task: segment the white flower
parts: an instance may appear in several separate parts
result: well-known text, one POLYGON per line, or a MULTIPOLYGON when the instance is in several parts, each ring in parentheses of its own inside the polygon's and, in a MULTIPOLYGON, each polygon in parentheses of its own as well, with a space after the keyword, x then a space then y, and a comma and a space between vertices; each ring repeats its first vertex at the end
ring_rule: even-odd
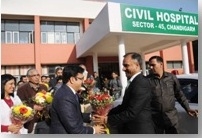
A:
POLYGON ((41 104, 44 103, 45 103, 45 98, 38 96, 37 96, 35 100, 36 100, 36 102, 41 104))

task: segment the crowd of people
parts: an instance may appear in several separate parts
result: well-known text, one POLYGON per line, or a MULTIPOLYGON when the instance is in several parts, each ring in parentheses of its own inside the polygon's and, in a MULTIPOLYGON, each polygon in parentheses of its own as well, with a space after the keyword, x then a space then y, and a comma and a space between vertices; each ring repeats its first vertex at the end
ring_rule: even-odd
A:
POLYGON ((160 56, 154 56, 149 59, 149 63, 152 73, 145 77, 142 72, 142 59, 140 53, 126 53, 122 63, 123 67, 122 70, 124 71, 128 81, 128 85, 125 90, 122 103, 116 107, 112 108, 107 115, 101 115, 82 112, 81 106, 82 102, 81 94, 84 90, 88 92, 83 84, 85 80, 89 78, 93 79, 93 93, 100 92, 107 92, 116 100, 120 98, 123 87, 117 71, 113 71, 110 77, 100 78, 98 72, 93 72, 93 75, 89 74, 84 64, 72 66, 58 67, 55 70, 55 76, 51 79, 46 75, 40 75, 36 68, 29 69, 26 75, 20 77, 20 81, 16 83, 16 78, 10 74, 5 74, 1 75, 1 133, 42 134, 103 134, 107 132, 104 126, 108 126, 111 134, 175 134, 179 133, 178 125, 179 126, 177 111, 175 107, 175 98, 179 102, 189 115, 193 117, 198 117, 198 109, 190 109, 188 102, 182 91, 180 89, 180 85, 175 75, 171 73, 164 71, 163 60, 160 56), (10 118, 11 107, 20 103, 24 103, 35 110, 38 114, 46 109, 49 115, 48 119, 44 116, 35 115, 33 119, 23 124, 13 124, 10 118), (37 92, 44 91, 53 93, 53 101, 47 110, 45 107, 37 104, 31 99, 37 94, 37 92), (89 122, 93 122, 100 125, 95 125, 89 122))

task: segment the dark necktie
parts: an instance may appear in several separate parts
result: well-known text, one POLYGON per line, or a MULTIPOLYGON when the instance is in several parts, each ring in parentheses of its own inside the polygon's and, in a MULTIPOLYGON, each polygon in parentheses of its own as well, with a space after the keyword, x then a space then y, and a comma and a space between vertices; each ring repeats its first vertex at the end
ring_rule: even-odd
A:
POLYGON ((78 94, 75 94, 76 99, 79 104, 79 98, 78 94))
POLYGON ((77 101, 79 106, 79 110, 81 114, 81 116, 83 116, 81 110, 81 108, 79 100, 79 95, 77 93, 75 94, 76 100, 77 101))

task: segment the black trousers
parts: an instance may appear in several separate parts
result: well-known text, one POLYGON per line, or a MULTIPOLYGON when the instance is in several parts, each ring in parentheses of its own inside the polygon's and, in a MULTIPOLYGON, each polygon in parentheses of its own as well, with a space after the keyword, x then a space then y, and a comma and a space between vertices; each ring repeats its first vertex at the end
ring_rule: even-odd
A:
POLYGON ((49 134, 49 125, 45 122, 47 121, 39 121, 41 122, 37 122, 35 129, 34 134, 49 134))
POLYGON ((178 134, 179 132, 179 126, 178 117, 179 116, 175 115, 171 117, 169 115, 169 117, 164 114, 160 114, 162 113, 158 114, 152 115, 153 121, 155 125, 155 133, 158 134, 178 134))

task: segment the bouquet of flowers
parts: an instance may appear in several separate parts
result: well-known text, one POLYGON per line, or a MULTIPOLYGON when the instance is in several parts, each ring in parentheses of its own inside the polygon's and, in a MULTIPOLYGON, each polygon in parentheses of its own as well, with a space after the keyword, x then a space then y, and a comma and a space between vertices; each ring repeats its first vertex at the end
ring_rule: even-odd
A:
POLYGON ((83 85, 85 86, 87 90, 92 89, 95 83, 94 79, 92 78, 88 78, 85 80, 84 81, 83 85))
MULTIPOLYGON (((112 107, 113 97, 108 94, 110 93, 106 92, 101 93, 92 95, 89 95, 88 100, 91 105, 93 112, 96 114, 103 116, 107 115, 107 114, 112 107)), ((110 133, 108 127, 107 128, 106 124, 101 124, 104 125, 106 133, 107 134, 109 134, 110 133)))
POLYGON ((32 120, 35 114, 35 111, 30 107, 23 104, 19 104, 21 105, 16 105, 12 107, 11 108, 11 122, 14 124, 19 124, 21 125, 27 122, 28 121, 32 120))
POLYGON ((83 85, 83 87, 81 87, 81 97, 83 100, 83 104, 89 104, 88 98, 89 96, 90 95, 94 93, 93 89, 95 82, 93 78, 86 78, 88 79, 84 80, 83 85))
POLYGON ((35 103, 44 107, 48 104, 52 103, 53 97, 51 93, 49 92, 47 92, 43 90, 43 91, 38 92, 35 96, 33 100, 34 100, 35 103))
POLYGON ((43 107, 43 110, 41 111, 37 111, 36 115, 43 120, 46 120, 48 124, 50 122, 50 118, 49 113, 50 104, 51 104, 53 100, 53 96, 52 93, 44 91, 43 89, 42 91, 35 93, 37 94, 33 97, 33 101, 36 102, 34 103, 43 107))
POLYGON ((88 100, 92 107, 94 113, 98 114, 99 115, 106 115, 108 113, 112 106, 113 99, 114 98, 107 93, 105 92, 103 93, 102 93, 91 95, 88 97, 88 100))

